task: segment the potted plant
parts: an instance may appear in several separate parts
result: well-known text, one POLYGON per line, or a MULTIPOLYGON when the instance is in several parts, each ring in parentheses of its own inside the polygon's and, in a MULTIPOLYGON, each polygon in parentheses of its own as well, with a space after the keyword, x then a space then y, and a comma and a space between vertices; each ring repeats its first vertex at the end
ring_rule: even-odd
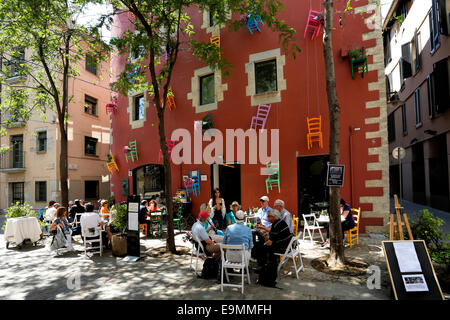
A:
POLYGON ((112 236, 112 255, 121 257, 126 256, 127 252, 127 237, 126 232, 128 223, 127 218, 128 218, 127 211, 127 204, 120 205, 114 205, 111 210, 112 220, 112 225, 121 232, 112 236))

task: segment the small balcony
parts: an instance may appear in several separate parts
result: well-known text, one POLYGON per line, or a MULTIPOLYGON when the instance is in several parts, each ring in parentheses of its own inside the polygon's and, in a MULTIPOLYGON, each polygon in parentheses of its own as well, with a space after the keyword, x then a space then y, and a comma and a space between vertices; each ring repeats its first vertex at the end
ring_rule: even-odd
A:
POLYGON ((25 172, 25 152, 21 151, 13 150, 3 153, 0 154, 0 172, 5 173, 20 173, 25 172))

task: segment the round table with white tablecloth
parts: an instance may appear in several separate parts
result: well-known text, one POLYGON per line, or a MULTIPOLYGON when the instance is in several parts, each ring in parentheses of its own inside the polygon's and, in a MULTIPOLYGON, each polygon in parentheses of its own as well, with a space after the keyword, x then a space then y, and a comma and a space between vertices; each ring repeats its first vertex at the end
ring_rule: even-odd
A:
POLYGON ((8 246, 11 241, 19 245, 25 240, 28 239, 34 243, 40 240, 42 231, 39 223, 36 217, 20 217, 16 218, 8 218, 6 224, 5 233, 4 238, 8 246))

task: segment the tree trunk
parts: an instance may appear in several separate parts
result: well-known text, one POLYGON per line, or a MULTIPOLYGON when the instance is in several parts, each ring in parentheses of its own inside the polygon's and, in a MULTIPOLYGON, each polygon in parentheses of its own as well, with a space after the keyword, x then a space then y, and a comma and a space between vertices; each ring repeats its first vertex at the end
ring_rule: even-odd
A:
POLYGON ((60 145, 60 173, 61 195, 61 205, 67 208, 68 206, 68 165, 67 161, 68 157, 68 144, 67 133, 65 129, 65 125, 64 120, 59 119, 59 128, 61 138, 60 145))
MULTIPOLYGON (((337 97, 336 88, 336 83, 333 52, 332 47, 333 10, 333 0, 325 0, 324 5, 325 9, 324 14, 325 21, 323 41, 323 48, 326 76, 326 88, 329 108, 330 136, 329 146, 330 150, 330 164, 340 164, 340 108, 337 97)), ((332 267, 337 267, 341 266, 345 263, 342 228, 341 224, 339 203, 340 201, 340 187, 330 187, 330 226, 329 230, 330 244, 330 257, 327 264, 332 267)))
POLYGON ((174 235, 173 209, 172 186, 170 156, 169 158, 168 149, 166 143, 166 139, 164 121, 164 109, 158 108, 158 103, 155 104, 158 109, 159 126, 158 127, 159 131, 160 145, 163 156, 165 176, 165 188, 166 206, 168 215, 167 234, 167 248, 171 253, 176 253, 176 249, 174 235))

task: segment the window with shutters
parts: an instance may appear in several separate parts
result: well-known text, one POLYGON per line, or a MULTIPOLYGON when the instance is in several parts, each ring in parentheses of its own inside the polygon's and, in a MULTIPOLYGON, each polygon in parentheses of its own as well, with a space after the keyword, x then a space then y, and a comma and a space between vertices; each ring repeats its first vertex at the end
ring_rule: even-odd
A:
POLYGON ((448 9, 450 9, 450 4, 449 0, 438 0, 437 3, 439 14, 439 27, 440 33, 446 36, 450 35, 449 34, 449 27, 450 13, 448 9))
POLYGON ((411 42, 407 42, 409 43, 404 44, 401 49, 402 51, 402 56, 400 59, 400 73, 401 77, 400 78, 402 82, 402 90, 404 86, 404 80, 412 76, 412 71, 411 50, 411 42))
POLYGON ((404 103, 401 107, 402 117, 402 129, 403 135, 407 135, 407 125, 406 110, 406 106, 404 103))
POLYGON ((447 111, 450 106, 450 97, 449 74, 449 58, 442 59, 444 60, 439 61, 433 65, 433 69, 432 80, 433 88, 432 92, 433 96, 434 108, 436 114, 441 114, 447 111))
POLYGON ((389 29, 383 34, 384 50, 384 57, 385 55, 384 64, 386 66, 392 60, 391 55, 391 48, 390 44, 391 40, 391 29, 389 29))
POLYGON ((420 32, 416 31, 418 30, 416 28, 414 35, 414 37, 411 43, 412 52, 412 63, 414 70, 414 74, 418 72, 421 68, 422 64, 421 47, 420 32))
POLYGON ((46 202, 47 200, 47 188, 46 181, 36 181, 35 184, 35 201, 38 202, 46 202))
POLYGON ((432 119, 434 118, 435 114, 434 100, 434 96, 433 77, 431 73, 427 78, 427 82, 428 100, 428 108, 429 118, 432 119))
POLYGON ((438 0, 432 0, 432 6, 431 10, 429 14, 430 34, 430 48, 432 55, 440 46, 440 40, 439 21, 438 0))
POLYGON ((395 121, 394 112, 392 112, 388 117, 388 142, 391 142, 395 140, 395 121))
POLYGON ((40 152, 46 152, 47 146, 47 131, 37 132, 37 151, 40 152))
POLYGON ((416 128, 422 125, 421 105, 420 89, 421 88, 417 88, 415 91, 415 96, 414 100, 415 106, 415 110, 416 128))

